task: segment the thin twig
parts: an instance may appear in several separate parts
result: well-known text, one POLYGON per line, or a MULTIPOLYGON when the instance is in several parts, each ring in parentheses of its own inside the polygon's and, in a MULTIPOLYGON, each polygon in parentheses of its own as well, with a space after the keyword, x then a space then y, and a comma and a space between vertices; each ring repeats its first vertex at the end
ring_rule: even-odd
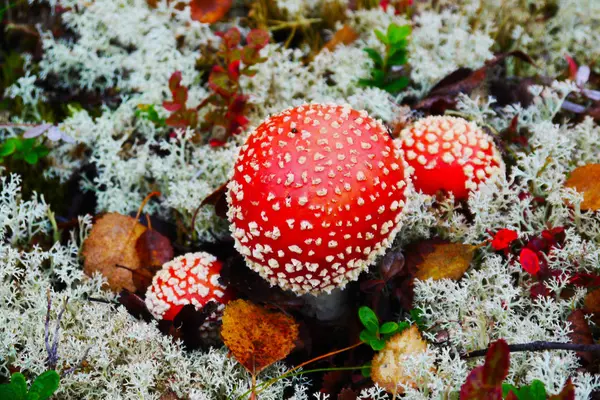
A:
MULTIPOLYGON (((580 344, 556 342, 536 341, 535 342, 520 344, 513 344, 508 346, 510 352, 536 351, 555 350, 562 350, 582 352, 593 352, 600 353, 600 344, 580 344)), ((486 356, 488 349, 480 349, 463 354, 461 358, 465 359, 469 358, 486 356)))

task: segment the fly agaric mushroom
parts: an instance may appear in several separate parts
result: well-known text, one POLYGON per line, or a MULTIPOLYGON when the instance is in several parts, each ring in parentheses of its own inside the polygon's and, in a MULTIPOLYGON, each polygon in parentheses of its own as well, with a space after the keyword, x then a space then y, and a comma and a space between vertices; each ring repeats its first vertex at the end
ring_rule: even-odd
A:
POLYGON ((469 191, 476 190, 479 184, 504 173, 504 165, 499 152, 495 146, 491 137, 485 133, 474 123, 461 118, 446 116, 432 116, 419 120, 402 130, 397 141, 402 155, 413 171, 412 180, 414 187, 426 194, 433 195, 440 191, 452 192, 457 201, 468 198, 469 191))
POLYGON ((153 277, 153 281, 146 294, 145 302, 148 309, 156 319, 173 320, 185 305, 192 304, 199 310, 209 302, 213 301, 219 304, 217 312, 210 316, 206 321, 219 319, 217 313, 222 311, 225 305, 231 298, 230 292, 219 281, 222 264, 213 256, 204 252, 190 253, 178 257, 164 264, 161 270, 153 277))
POLYGON ((404 206, 406 184, 405 169, 392 140, 382 123, 369 117, 366 112, 353 110, 349 106, 311 104, 288 109, 267 119, 250 134, 237 159, 227 195, 230 225, 237 249, 245 258, 248 265, 273 285, 292 290, 297 294, 328 292, 358 278, 392 242, 400 227, 401 212, 404 206))

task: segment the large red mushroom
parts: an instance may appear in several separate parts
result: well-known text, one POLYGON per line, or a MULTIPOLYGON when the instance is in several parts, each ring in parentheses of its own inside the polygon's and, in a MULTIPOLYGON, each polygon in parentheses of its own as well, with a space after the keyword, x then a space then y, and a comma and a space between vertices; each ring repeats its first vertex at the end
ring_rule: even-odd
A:
POLYGON ((385 127, 366 113, 346 106, 317 104, 311 104, 288 109, 267 119, 250 134, 237 159, 227 197, 229 206, 228 216, 236 247, 245 258, 249 266, 272 284, 299 294, 329 292, 337 287, 343 287, 371 265, 390 245, 399 229, 407 184, 403 163, 385 127))
POLYGON ((435 195, 438 191, 452 192, 456 200, 463 200, 468 198, 469 192, 477 189, 479 184, 504 173, 504 165, 500 155, 491 137, 474 123, 461 118, 446 116, 432 116, 419 120, 402 130, 397 141, 403 157, 411 168, 411 176, 414 187, 426 194, 435 195))
POLYGON ((224 308, 225 304, 231 299, 231 295, 227 288, 219 282, 222 263, 213 256, 205 252, 190 253, 177 257, 163 265, 153 278, 152 285, 148 288, 145 299, 146 306, 155 318, 172 321, 185 305, 192 304, 199 310, 209 302, 214 302, 218 303, 217 312, 210 316, 207 321, 218 319, 218 315, 224 308))

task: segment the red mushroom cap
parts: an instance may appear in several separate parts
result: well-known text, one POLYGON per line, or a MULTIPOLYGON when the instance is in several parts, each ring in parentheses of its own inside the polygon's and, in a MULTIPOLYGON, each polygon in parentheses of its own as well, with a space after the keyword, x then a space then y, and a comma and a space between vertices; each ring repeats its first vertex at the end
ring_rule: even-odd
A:
POLYGON ((474 123, 461 118, 446 116, 431 116, 426 118, 418 120, 414 124, 403 129, 398 140, 402 155, 407 163, 413 169, 412 180, 415 190, 420 190, 426 194, 433 195, 440 191, 452 192, 457 200, 467 199, 470 190, 476 190, 479 184, 491 178, 504 173, 504 166, 500 154, 491 137, 487 134, 474 123))
POLYGON ((223 264, 213 256, 204 252, 190 253, 177 257, 163 265, 161 270, 157 272, 153 279, 152 285, 147 290, 145 301, 147 307, 156 319, 173 320, 185 305, 192 304, 199 310, 210 301, 219 303, 218 311, 222 311, 226 303, 230 300, 231 296, 227 288, 219 283, 220 272, 223 264))
POLYGON ((401 212, 404 206, 406 181, 403 163, 386 129, 381 123, 369 117, 365 111, 356 111, 347 106, 312 104, 289 109, 267 119, 250 134, 238 157, 228 192, 230 226, 238 251, 245 256, 248 265, 273 285, 292 290, 297 294, 327 292, 357 278, 392 242, 400 227, 401 212))

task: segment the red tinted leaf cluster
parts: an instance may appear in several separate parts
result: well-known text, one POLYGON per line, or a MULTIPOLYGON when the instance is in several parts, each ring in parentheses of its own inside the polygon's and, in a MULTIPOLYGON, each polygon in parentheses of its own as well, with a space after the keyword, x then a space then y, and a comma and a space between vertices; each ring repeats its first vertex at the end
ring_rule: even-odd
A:
POLYGON ((196 128, 198 124, 198 110, 210 104, 214 106, 206 114, 202 123, 202 129, 211 132, 210 144, 214 146, 223 145, 230 136, 238 133, 249 123, 246 115, 248 98, 242 93, 239 80, 242 75, 250 77, 256 75, 256 70, 251 67, 266 60, 259 55, 261 49, 269 43, 269 36, 268 32, 258 29, 251 30, 245 39, 246 44, 242 45, 242 37, 240 31, 236 28, 232 28, 227 31, 218 34, 222 40, 217 54, 218 63, 212 67, 208 80, 208 85, 212 92, 197 108, 187 108, 188 89, 181 84, 182 76, 180 71, 174 72, 169 81, 169 86, 172 96, 172 100, 163 102, 163 107, 172 114, 166 120, 167 125, 176 128, 182 128, 187 127, 196 128))
POLYGON ((257 73, 251 67, 266 60, 259 55, 261 49, 269 43, 269 33, 263 30, 254 29, 249 32, 246 38, 246 45, 241 45, 242 39, 240 31, 236 28, 232 28, 220 35, 222 39, 217 55, 223 64, 213 65, 208 81, 209 88, 214 92, 201 105, 211 104, 215 107, 205 116, 205 126, 213 131, 210 143, 215 146, 224 144, 228 137, 239 132, 249 123, 245 115, 247 107, 247 96, 242 94, 239 82, 240 76, 244 75, 252 77, 257 73))
POLYGON ((502 384, 508 373, 510 359, 509 348, 506 342, 502 339, 491 344, 487 352, 484 365, 477 367, 470 372, 465 383, 462 386, 460 392, 460 400, 464 399, 475 400, 479 399, 484 400, 502 400, 502 384))
POLYGON ((165 123, 169 126, 176 128, 195 127, 198 122, 198 114, 196 109, 191 109, 187 108, 188 93, 188 89, 181 84, 182 79, 182 75, 180 71, 176 71, 169 79, 169 86, 172 96, 172 101, 163 101, 163 107, 172 114, 166 119, 165 123))

